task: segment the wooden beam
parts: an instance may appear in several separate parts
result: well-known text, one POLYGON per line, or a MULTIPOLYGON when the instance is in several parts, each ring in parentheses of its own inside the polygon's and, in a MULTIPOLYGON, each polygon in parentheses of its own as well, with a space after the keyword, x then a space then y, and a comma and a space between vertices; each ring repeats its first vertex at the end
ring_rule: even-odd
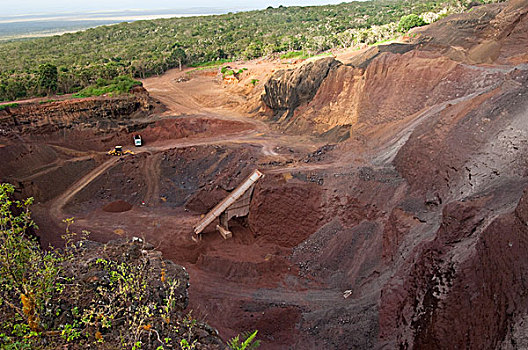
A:
POLYGON ((225 240, 232 238, 232 232, 226 229, 219 225, 217 225, 216 228, 220 233, 225 240))
POLYGON ((253 173, 232 192, 205 216, 198 224, 194 229, 195 234, 199 234, 221 214, 225 211, 234 203, 241 197, 250 189, 251 189, 255 182, 264 176, 260 171, 256 169, 253 173))

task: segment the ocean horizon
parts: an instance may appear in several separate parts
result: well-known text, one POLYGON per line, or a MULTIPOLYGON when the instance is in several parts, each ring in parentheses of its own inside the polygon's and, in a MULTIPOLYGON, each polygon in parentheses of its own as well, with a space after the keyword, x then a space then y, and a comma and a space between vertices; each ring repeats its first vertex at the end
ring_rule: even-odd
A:
POLYGON ((148 9, 78 12, 27 14, 5 15, 0 16, 0 41, 16 40, 58 35, 66 33, 79 31, 104 25, 110 25, 125 22, 132 22, 142 20, 150 20, 164 18, 216 15, 232 12, 244 11, 249 9, 210 8, 200 7, 202 8, 146 10, 148 9))

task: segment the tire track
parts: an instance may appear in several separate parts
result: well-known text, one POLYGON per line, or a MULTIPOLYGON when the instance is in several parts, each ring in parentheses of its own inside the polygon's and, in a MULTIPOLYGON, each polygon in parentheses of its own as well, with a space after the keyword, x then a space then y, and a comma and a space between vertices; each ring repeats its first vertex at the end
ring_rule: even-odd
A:
POLYGON ((60 221, 63 219, 63 215, 62 210, 65 205, 78 193, 83 189, 95 179, 108 170, 113 167, 117 163, 120 158, 116 157, 113 157, 102 164, 74 183, 63 193, 53 200, 50 206, 50 215, 60 221))
POLYGON ((147 157, 143 169, 147 188, 147 192, 144 198, 144 202, 150 205, 155 205, 159 202, 160 196, 160 177, 161 159, 162 153, 158 153, 147 157))

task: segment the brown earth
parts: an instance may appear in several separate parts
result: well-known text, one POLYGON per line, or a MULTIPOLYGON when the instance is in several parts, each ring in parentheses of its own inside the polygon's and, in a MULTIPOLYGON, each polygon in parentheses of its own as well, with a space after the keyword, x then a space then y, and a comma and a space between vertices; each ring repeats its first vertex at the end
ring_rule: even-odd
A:
MULTIPOLYGON (((448 17, 417 31, 408 40, 355 52, 335 52, 335 57, 306 62, 270 61, 234 62, 232 68, 247 68, 237 81, 224 81, 217 70, 173 70, 143 82, 155 109, 104 114, 104 118, 76 113, 55 117, 33 113, 22 126, 0 133, 1 180, 14 182, 21 196, 34 195, 39 203, 33 208, 43 244, 60 245, 60 219, 76 216, 75 228, 92 231, 92 238, 103 242, 120 235, 144 237, 173 261, 186 267, 190 275, 189 303, 195 317, 209 321, 225 340, 243 331, 258 329, 263 349, 436 348, 490 348, 521 349, 527 346, 528 299, 526 295, 526 205, 528 137, 528 54, 528 1, 517 0, 506 3, 475 7, 471 12, 448 17), (211 224, 198 244, 189 238, 193 227, 203 215, 257 167, 266 175, 256 186, 248 218, 230 221, 234 239, 224 241, 211 224), (118 143, 132 150, 132 134, 141 133, 146 146, 133 149, 136 154, 112 158, 104 153, 118 143), (108 213, 102 207, 120 200, 133 205, 129 211, 108 213)), ((118 108, 124 101, 90 102, 118 108)))
POLYGON ((115 201, 108 204, 103 207, 103 211, 107 212, 118 213, 127 211, 131 210, 133 206, 130 204, 122 200, 117 200, 119 201, 115 201))

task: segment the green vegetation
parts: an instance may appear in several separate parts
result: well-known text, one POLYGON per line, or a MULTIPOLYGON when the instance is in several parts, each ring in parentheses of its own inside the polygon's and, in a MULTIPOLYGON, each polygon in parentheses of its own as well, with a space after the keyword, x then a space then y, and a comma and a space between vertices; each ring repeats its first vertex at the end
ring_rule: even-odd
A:
POLYGON ((253 333, 247 333, 242 335, 243 340, 240 339, 240 334, 230 340, 228 343, 229 347, 233 350, 250 350, 257 349, 260 345, 260 341, 255 339, 258 332, 256 329, 253 333))
POLYGON ((38 84, 40 91, 49 95, 50 94, 56 92, 57 88, 58 80, 58 72, 57 67, 51 64, 48 63, 39 65, 38 80, 38 84))
POLYGON ((308 58, 308 56, 305 52, 301 51, 290 51, 280 56, 281 59, 291 59, 296 58, 294 59, 301 58, 308 58))
POLYGON ((402 16, 398 26, 398 31, 402 32, 406 32, 408 31, 412 28, 422 26, 426 24, 426 22, 416 14, 409 14, 411 15, 402 16))
POLYGON ((223 66, 220 71, 224 79, 227 76, 234 76, 238 79, 243 72, 249 70, 246 68, 244 68, 236 70, 228 66, 223 66))
POLYGON ((224 64, 224 63, 228 63, 232 62, 232 60, 226 59, 218 59, 218 60, 189 64, 189 67, 204 68, 211 68, 220 66, 224 64))
POLYGON ((78 98, 82 98, 94 96, 108 95, 110 96, 122 94, 127 93, 135 86, 140 86, 143 84, 139 81, 135 80, 128 76, 119 76, 109 81, 105 79, 101 78, 98 79, 95 85, 90 86, 74 94, 73 97, 78 98))
POLYGON ((11 199, 14 192, 14 187, 7 184, 0 184, 0 311, 12 317, 11 321, 3 319, 0 328, 0 344, 4 344, 14 341, 22 341, 37 336, 43 329, 43 315, 55 291, 60 288, 58 284, 58 278, 60 271, 59 262, 63 258, 55 254, 43 252, 40 248, 36 239, 28 234, 32 228, 36 227, 30 216, 29 207, 34 200, 16 201, 11 199))
POLYGON ((6 104, 0 105, 0 111, 5 110, 7 108, 15 108, 19 106, 19 104, 17 103, 8 103, 10 104, 6 104))
POLYGON ((38 39, 0 43, 0 101, 11 100, 54 93, 73 93, 96 84, 98 79, 110 80, 123 75, 141 78, 162 73, 171 68, 187 65, 196 67, 213 66, 235 60, 282 54, 293 51, 313 55, 334 48, 345 48, 375 43, 397 35, 397 26, 402 16, 414 13, 419 15, 457 12, 466 9, 466 0, 374 0, 352 2, 325 6, 269 8, 265 10, 210 16, 163 19, 97 27, 85 31, 38 39))
MULTIPOLYGON (((140 241, 110 243, 104 247, 86 240, 87 232, 78 235, 70 230, 73 220, 66 220, 65 249, 43 251, 31 231, 37 228, 31 217, 30 209, 33 199, 21 201, 13 199, 15 188, 9 184, 0 184, 0 349, 51 349, 66 348, 151 349, 154 344, 159 349, 178 348, 190 350, 196 348, 204 328, 190 314, 182 315, 180 280, 175 273, 166 272, 167 264, 161 259, 151 258, 140 241), (124 252, 129 256, 128 260, 123 260, 124 252)), ((255 332, 241 340, 236 336, 230 343, 233 349, 253 349, 259 346, 255 332)))

